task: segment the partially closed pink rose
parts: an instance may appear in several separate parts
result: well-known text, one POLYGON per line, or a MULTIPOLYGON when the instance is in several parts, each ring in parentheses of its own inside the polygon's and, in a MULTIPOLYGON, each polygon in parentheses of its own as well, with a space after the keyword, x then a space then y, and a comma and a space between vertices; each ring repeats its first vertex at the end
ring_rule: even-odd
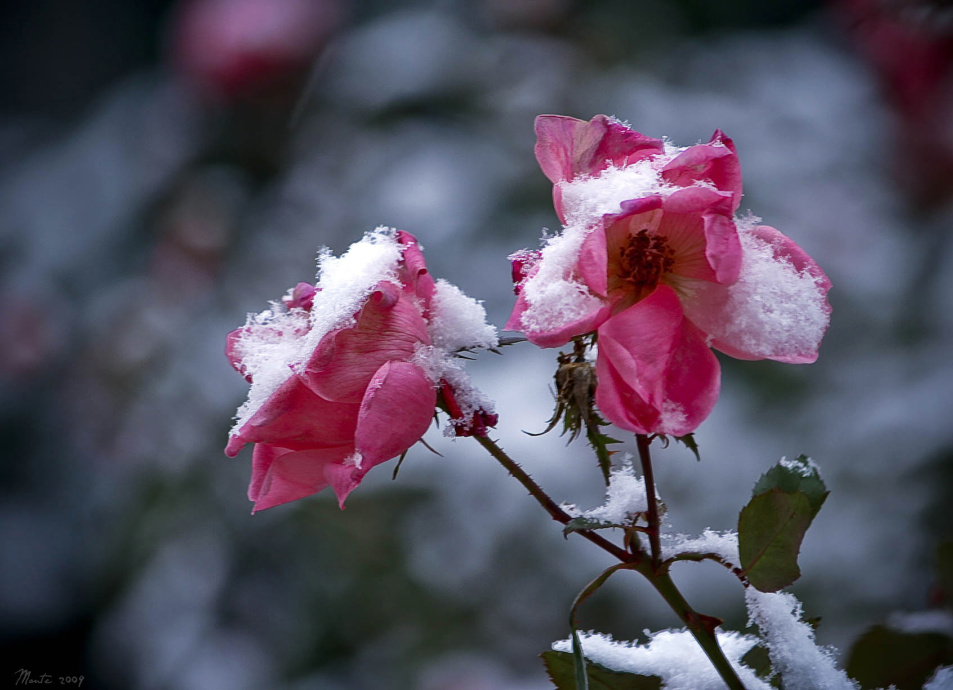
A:
POLYGON ((715 406, 720 386, 720 368, 710 346, 740 359, 773 359, 785 362, 813 362, 829 319, 828 278, 805 252, 775 229, 734 218, 741 196, 741 175, 733 143, 718 130, 708 143, 681 149, 647 137, 604 115, 587 122, 559 116, 537 117, 537 156, 544 172, 554 183, 554 201, 565 228, 538 252, 521 251, 512 257, 518 298, 506 328, 522 331, 534 344, 557 348, 575 337, 593 333, 598 337, 596 404, 610 422, 638 433, 687 434, 697 428, 715 406))
POLYGON ((322 255, 322 274, 317 286, 300 283, 269 311, 250 317, 246 326, 228 335, 226 353, 233 366, 253 384, 248 401, 240 410, 225 453, 234 457, 246 443, 255 443, 249 496, 257 511, 308 496, 331 486, 342 508, 345 500, 371 468, 403 453, 424 435, 433 418, 439 387, 453 395, 461 416, 450 426, 461 433, 485 431, 486 420, 493 421, 492 404, 474 391, 445 343, 453 341, 454 346, 493 347, 496 332, 484 323, 482 308, 443 280, 435 282, 426 269, 421 250, 411 234, 380 229, 364 238, 340 258, 322 255), (464 320, 470 331, 448 328, 455 311, 470 311, 464 320), (465 400, 461 410, 456 398, 465 400))

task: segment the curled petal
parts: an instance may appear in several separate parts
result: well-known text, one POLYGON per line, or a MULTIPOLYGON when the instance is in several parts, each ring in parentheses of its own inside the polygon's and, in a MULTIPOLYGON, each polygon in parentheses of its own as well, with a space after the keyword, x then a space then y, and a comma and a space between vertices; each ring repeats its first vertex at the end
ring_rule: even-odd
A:
POLYGON ((252 382, 252 377, 243 363, 239 350, 238 344, 246 330, 244 327, 232 331, 227 334, 226 339, 225 355, 232 367, 239 373, 250 383, 252 382))
MULTIPOLYGON (((537 319, 526 319, 525 314, 533 308, 523 287, 539 270, 539 252, 525 253, 536 255, 529 258, 517 268, 515 256, 510 258, 514 261, 514 279, 519 271, 522 279, 517 286, 517 298, 512 312, 503 330, 519 331, 524 333, 528 340, 541 347, 560 347, 576 336, 595 331, 602 322, 608 317, 610 305, 597 297, 589 296, 593 307, 572 321, 559 320, 559 326, 551 327, 537 319)), ((550 284, 547 289, 558 289, 564 292, 571 291, 587 292, 587 286, 581 283, 572 283, 564 280, 550 284)))
POLYGON ((588 122, 565 116, 543 115, 536 118, 535 125, 537 140, 535 151, 537 159, 545 175, 554 183, 571 179, 580 175, 594 175, 612 165, 620 166, 629 164, 664 151, 663 141, 643 135, 604 115, 597 115, 588 122))
POLYGON ((282 299, 283 304, 289 309, 298 308, 308 311, 312 310, 314 297, 317 292, 316 286, 305 282, 300 282, 294 287, 282 299))
POLYGON ((368 386, 361 404, 355 437, 355 445, 361 457, 361 467, 365 471, 378 464, 401 454, 422 437, 432 422, 436 401, 436 390, 421 368, 409 362, 386 362, 375 374, 368 386))
POLYGON ((609 279, 607 271, 608 259, 607 233, 597 229, 588 235, 582 244, 576 264, 575 271, 578 276, 594 294, 604 297, 608 297, 609 287, 609 279))
POLYGON ((300 374, 301 378, 311 390, 328 400, 359 403, 372 377, 386 361, 411 359, 419 343, 430 344, 425 322, 415 303, 404 294, 393 290, 393 284, 381 283, 381 288, 363 307, 354 326, 331 332, 323 338, 300 374))
POLYGON ((272 444, 291 450, 333 447, 351 442, 358 422, 359 404, 331 402, 315 394, 297 376, 291 375, 268 399, 229 441, 226 451, 227 455, 234 457, 245 443, 272 444))
POLYGON ((706 345, 703 334, 684 317, 677 295, 665 285, 658 287, 649 297, 610 318, 598 331, 598 342, 596 403, 604 415, 617 426, 639 433, 661 433, 679 435, 690 433, 707 417, 716 402, 720 386, 720 368, 714 355, 706 345))
POLYGON ((430 304, 435 293, 435 282, 428 270, 420 247, 415 237, 406 231, 398 231, 396 235, 398 242, 404 247, 403 254, 403 259, 400 270, 402 284, 410 293, 420 299, 425 311, 429 310, 430 304))
POLYGON ((661 171, 662 179, 671 184, 687 187, 701 181, 713 183, 718 190, 730 193, 732 200, 730 212, 736 211, 740 204, 742 193, 742 179, 740 166, 732 140, 723 134, 720 130, 716 130, 709 143, 689 147, 669 162, 661 171))
POLYGON ((738 231, 732 218, 731 199, 726 194, 703 188, 691 188, 675 192, 666 199, 664 206, 666 224, 658 230, 667 237, 678 255, 675 272, 685 276, 721 283, 731 283, 737 280, 742 262, 742 254, 738 231), (703 241, 704 261, 700 255, 693 255, 690 249, 699 247, 699 240, 703 241))
POLYGON ((260 443, 255 448, 252 461, 252 476, 248 493, 249 499, 255 503, 253 512, 269 508, 312 495, 331 485, 333 480, 339 483, 342 475, 360 474, 356 467, 343 464, 353 453, 353 446, 296 451, 260 443))
POLYGON ((538 268, 538 264, 541 258, 541 252, 537 250, 522 250, 510 255, 512 280, 514 284, 514 292, 519 295, 523 282, 534 274, 538 268))

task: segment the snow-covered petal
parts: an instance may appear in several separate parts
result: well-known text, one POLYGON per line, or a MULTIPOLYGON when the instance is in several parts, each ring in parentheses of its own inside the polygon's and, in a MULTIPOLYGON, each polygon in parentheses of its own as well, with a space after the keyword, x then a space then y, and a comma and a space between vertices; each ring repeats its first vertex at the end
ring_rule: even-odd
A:
POLYGON ((720 191, 729 192, 732 196, 731 212, 737 211, 742 195, 742 178, 740 166, 733 141, 717 129, 708 143, 689 147, 676 156, 661 169, 661 178, 667 182, 682 187, 689 187, 698 182, 711 183, 720 191))
POLYGON ((414 302, 390 283, 382 283, 364 306, 354 327, 337 330, 322 339, 300 375, 303 381, 316 393, 331 401, 359 403, 372 377, 384 363, 394 360, 410 360, 419 342, 430 343, 424 319, 414 302))
POLYGON ((769 359, 790 363, 809 363, 816 360, 820 342, 828 326, 831 310, 827 297, 831 282, 813 260, 794 242, 770 226, 759 226, 741 233, 743 257, 739 279, 733 285, 718 285, 711 283, 697 283, 690 298, 684 301, 685 312, 689 319, 710 336, 712 346, 731 356, 742 359, 769 359))

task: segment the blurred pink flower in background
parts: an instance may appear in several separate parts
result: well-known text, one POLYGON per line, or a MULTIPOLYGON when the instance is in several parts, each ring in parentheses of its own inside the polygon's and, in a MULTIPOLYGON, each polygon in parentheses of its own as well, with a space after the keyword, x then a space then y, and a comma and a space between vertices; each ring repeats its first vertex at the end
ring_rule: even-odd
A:
POLYGON ((896 115, 899 129, 897 152, 899 173, 909 192, 922 202, 942 201, 953 195, 953 11, 942 3, 930 3, 919 0, 899 0, 889 3, 872 0, 834 0, 832 5, 848 31, 856 49, 875 72, 896 115))
POLYGON ((343 12, 340 0, 191 0, 184 3, 174 19, 172 41, 172 61, 179 71, 206 98, 231 100, 259 95, 263 92, 289 84, 296 88, 341 21, 343 12))
POLYGON ((255 443, 249 496, 257 511, 308 496, 331 486, 341 506, 371 468, 405 452, 423 436, 433 419, 439 389, 454 403, 457 416, 449 428, 460 435, 485 432, 485 424, 495 422, 491 403, 470 387, 462 368, 451 359, 460 347, 493 347, 496 342, 495 329, 486 325, 484 309, 444 281, 434 281, 428 272, 420 248, 411 234, 378 229, 337 259, 323 253, 318 285, 300 283, 269 310, 250 317, 246 325, 227 336, 226 354, 235 369, 253 384, 225 450, 232 457, 247 443, 255 443))
POLYGON ((770 359, 792 363, 813 362, 829 320, 828 278, 803 250, 781 233, 752 219, 734 219, 741 197, 741 174, 733 143, 718 130, 708 143, 681 149, 633 131, 621 122, 600 115, 587 122, 559 116, 538 117, 536 155, 544 172, 554 183, 554 204, 565 228, 538 252, 519 252, 512 257, 518 298, 506 328, 521 331, 533 342, 544 347, 559 347, 578 335, 598 334, 596 403, 610 422, 637 433, 688 434, 710 414, 720 389, 720 367, 710 347, 741 359, 770 359))

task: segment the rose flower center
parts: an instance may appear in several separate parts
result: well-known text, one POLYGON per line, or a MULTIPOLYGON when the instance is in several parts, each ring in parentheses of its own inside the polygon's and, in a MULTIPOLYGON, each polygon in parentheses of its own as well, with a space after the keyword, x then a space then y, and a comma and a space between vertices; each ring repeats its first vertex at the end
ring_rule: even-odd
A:
POLYGON ((653 289, 658 283, 663 274, 670 271, 674 264, 675 253, 663 236, 650 234, 646 228, 629 237, 622 249, 619 258, 620 278, 638 291, 648 288, 653 289))

